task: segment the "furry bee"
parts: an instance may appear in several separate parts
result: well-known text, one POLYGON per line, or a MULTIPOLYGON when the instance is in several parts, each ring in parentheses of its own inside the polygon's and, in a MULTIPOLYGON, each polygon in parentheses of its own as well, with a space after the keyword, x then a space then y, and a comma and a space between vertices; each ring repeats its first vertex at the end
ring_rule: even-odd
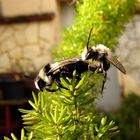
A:
POLYGON ((76 57, 68 59, 63 61, 57 62, 53 64, 49 64, 49 63, 42 68, 39 72, 37 76, 34 81, 35 85, 35 86, 37 89, 42 91, 44 88, 49 91, 53 92, 61 88, 66 88, 61 85, 60 78, 65 76, 66 77, 72 78, 73 77, 73 73, 76 69, 77 75, 77 79, 80 79, 80 75, 85 72, 87 71, 91 71, 93 73, 91 74, 98 73, 104 73, 104 79, 103 81, 101 93, 103 92, 105 81, 106 83, 107 72, 110 67, 110 63, 114 65, 116 67, 123 73, 125 74, 126 72, 122 64, 116 59, 112 56, 110 49, 105 46, 101 44, 97 45, 96 47, 94 46, 89 48, 88 45, 89 45, 90 37, 92 31, 92 27, 91 29, 88 38, 87 44, 84 50, 83 51, 81 56, 76 57), (58 88, 54 89, 51 88, 54 83, 58 86, 56 87, 58 88))
POLYGON ((94 73, 104 73, 104 77, 101 93, 103 92, 105 81, 106 83, 107 72, 110 67, 110 64, 112 64, 124 74, 126 74, 126 71, 122 64, 115 58, 113 57, 110 49, 104 45, 103 44, 99 44, 95 46, 89 48, 88 46, 90 38, 91 32, 92 32, 92 28, 91 28, 88 39, 87 44, 87 45, 84 49, 81 56, 83 61, 90 61, 88 62, 89 64, 91 69, 90 70, 94 73))
POLYGON ((43 67, 39 72, 37 76, 34 81, 35 85, 35 86, 37 89, 42 91, 44 88, 49 91, 52 92, 53 92, 59 89, 60 88, 66 88, 62 86, 60 82, 60 77, 67 77, 72 78, 74 70, 76 70, 77 74, 77 79, 79 78, 80 80, 80 75, 84 72, 88 71, 88 63, 83 61, 82 61, 80 56, 72 58, 63 61, 57 62, 53 64, 48 64, 43 67), (51 88, 54 82, 57 86, 57 89, 51 89, 51 88))

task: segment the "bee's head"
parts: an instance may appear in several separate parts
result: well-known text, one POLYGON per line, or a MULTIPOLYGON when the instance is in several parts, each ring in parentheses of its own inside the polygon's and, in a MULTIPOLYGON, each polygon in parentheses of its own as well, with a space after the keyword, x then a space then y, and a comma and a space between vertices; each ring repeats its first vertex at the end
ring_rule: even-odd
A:
POLYGON ((111 53, 110 49, 105 46, 102 44, 98 44, 96 47, 94 46, 90 48, 87 49, 86 47, 82 53, 82 60, 88 60, 89 59, 98 60, 105 56, 106 56, 111 53))
POLYGON ((39 90, 44 91, 42 90, 46 87, 50 87, 51 86, 53 81, 52 80, 51 76, 48 76, 46 73, 44 68, 42 68, 39 73, 35 79, 34 84, 35 82, 35 87, 39 90))
POLYGON ((35 84, 35 86, 38 90, 43 91, 44 87, 45 89, 46 83, 43 79, 37 77, 34 82, 35 84))
POLYGON ((95 59, 98 57, 98 53, 95 47, 95 46, 92 47, 87 49, 87 48, 86 46, 82 53, 82 60, 95 59))

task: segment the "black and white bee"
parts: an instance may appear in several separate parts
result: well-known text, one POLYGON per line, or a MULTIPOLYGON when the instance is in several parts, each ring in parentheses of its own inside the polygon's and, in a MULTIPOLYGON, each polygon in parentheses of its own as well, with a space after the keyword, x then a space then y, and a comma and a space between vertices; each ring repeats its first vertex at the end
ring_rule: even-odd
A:
POLYGON ((92 28, 91 28, 88 39, 87 44, 87 45, 84 49, 81 56, 82 60, 88 62, 90 66, 90 70, 94 73, 104 73, 104 77, 101 93, 103 92, 105 81, 106 83, 107 73, 108 69, 109 71, 110 65, 111 64, 112 64, 124 74, 126 74, 126 71, 122 64, 114 57, 113 56, 110 49, 104 45, 103 44, 99 44, 95 46, 91 47, 88 47, 89 42, 91 33, 92 32, 92 28))
POLYGON ((60 88, 66 88, 62 86, 60 80, 61 77, 67 77, 71 78, 73 77, 73 73, 76 69, 77 79, 80 79, 81 74, 84 72, 88 71, 88 63, 83 61, 82 61, 80 56, 77 57, 71 58, 63 61, 57 62, 53 64, 48 64, 43 67, 39 72, 37 76, 34 81, 35 85, 35 86, 37 89, 42 91, 44 88, 49 91, 53 92, 59 89, 60 88), (54 83, 58 86, 56 87, 58 88, 54 89, 51 88, 54 83))
POLYGON ((62 86, 60 80, 61 77, 67 77, 71 78, 73 77, 73 73, 76 69, 77 75, 77 79, 80 79, 81 74, 85 72, 90 71, 93 73, 91 74, 98 73, 103 73, 104 75, 104 79, 103 81, 101 93, 103 92, 105 81, 106 83, 107 72, 110 67, 110 63, 114 65, 116 67, 123 73, 125 74, 126 72, 123 66, 117 59, 112 56, 110 49, 105 46, 102 44, 95 46, 89 48, 88 45, 89 45, 90 37, 92 31, 92 27, 91 29, 88 38, 87 45, 83 51, 81 56, 76 57, 72 58, 62 61, 51 64, 49 64, 49 63, 42 68, 39 72, 37 76, 34 81, 35 85, 35 86, 37 89, 42 91, 44 88, 49 91, 53 92, 61 88, 66 88, 62 86), (52 89, 52 85, 55 83, 57 88, 56 89, 52 89))

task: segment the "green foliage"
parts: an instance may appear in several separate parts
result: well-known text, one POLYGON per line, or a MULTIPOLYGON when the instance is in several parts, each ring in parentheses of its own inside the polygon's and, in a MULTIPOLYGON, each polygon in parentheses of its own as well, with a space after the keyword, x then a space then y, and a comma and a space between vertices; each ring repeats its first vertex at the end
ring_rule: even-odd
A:
MULTIPOLYGON (((95 115, 95 109, 90 107, 94 105, 94 101, 96 98, 96 93, 91 92, 94 88, 95 81, 85 82, 90 79, 90 73, 84 74, 80 80, 76 79, 77 75, 75 71, 72 79, 68 78, 61 78, 61 82, 63 86, 69 89, 62 89, 56 93, 52 93, 45 90, 37 95, 33 92, 33 101, 28 101, 32 108, 32 110, 19 109, 23 114, 22 116, 27 134, 27 136, 22 136, 22 140, 28 140, 29 138, 33 140, 67 140, 102 140, 102 139, 106 140, 110 139, 112 133, 110 130, 114 125, 113 121, 108 122, 106 117, 102 117, 99 122, 99 116, 95 115)), ((16 137, 12 134, 13 140, 16 140, 16 137)))
POLYGON ((81 54, 81 52, 86 45, 89 32, 93 25, 93 29, 89 45, 92 46, 100 43, 105 45, 112 49, 116 47, 118 40, 118 38, 121 34, 124 28, 124 25, 130 18, 131 17, 135 7, 135 1, 133 0, 81 0, 77 0, 76 7, 76 14, 74 22, 71 26, 65 29, 63 33, 62 40, 59 46, 56 51, 53 51, 55 57, 58 61, 58 58, 62 60, 63 58, 67 58, 79 55, 81 54))
MULTIPOLYGON (((117 127, 113 127, 115 122, 111 121, 108 121, 107 117, 100 118, 96 113, 94 107, 94 101, 97 97, 100 92, 100 88, 102 83, 102 74, 94 74, 91 79, 91 73, 84 73, 79 81, 76 77, 78 76, 75 71, 72 79, 65 77, 61 78, 61 84, 68 89, 61 89, 59 91, 52 93, 45 90, 37 94, 33 93, 33 101, 28 101, 32 108, 31 110, 19 109, 23 114, 22 116, 24 124, 24 128, 21 133, 21 140, 109 140, 117 131, 117 127), (25 128, 26 134, 24 131, 25 128)), ((117 43, 117 38, 121 33, 124 27, 124 23, 126 23, 131 16, 133 12, 135 5, 133 0, 114 0, 116 1, 108 0, 78 0, 76 6, 76 15, 75 19, 74 24, 69 27, 64 31, 62 40, 57 50, 53 52, 57 60, 60 59, 73 57, 81 54, 81 52, 86 45, 89 32, 92 26, 93 28, 91 39, 89 45, 92 46, 101 43, 113 49, 117 43)), ((15 140, 17 139, 15 135, 11 134, 12 139, 15 140)), ((10 140, 9 138, 5 137, 5 140, 10 140)))
POLYGON ((121 105, 119 110, 113 114, 112 113, 108 116, 110 116, 110 120, 115 120, 115 121, 119 127, 120 131, 119 135, 118 135, 112 139, 115 140, 139 140, 140 138, 140 121, 139 123, 140 119, 140 97, 134 94, 130 94, 129 96, 124 99, 121 105))
MULTIPOLYGON (((25 136, 25 130, 23 128, 21 131, 21 135, 20 140, 32 140, 32 135, 34 134, 32 132, 27 135, 29 136, 25 136)), ((11 135, 12 140, 18 140, 18 139, 12 132, 11 135)), ((11 140, 7 137, 4 137, 4 140, 11 140)))

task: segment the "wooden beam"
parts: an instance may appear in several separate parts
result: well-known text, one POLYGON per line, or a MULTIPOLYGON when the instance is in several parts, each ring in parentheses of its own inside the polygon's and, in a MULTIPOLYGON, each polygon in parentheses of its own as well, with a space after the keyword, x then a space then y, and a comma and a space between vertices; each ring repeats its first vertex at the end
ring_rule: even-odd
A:
POLYGON ((9 17, 0 17, 0 24, 5 24, 9 25, 9 24, 24 23, 31 22, 35 22, 40 21, 38 22, 45 21, 50 21, 54 19, 55 14, 53 13, 45 13, 47 14, 42 14, 38 15, 40 14, 33 15, 23 16, 9 17))

